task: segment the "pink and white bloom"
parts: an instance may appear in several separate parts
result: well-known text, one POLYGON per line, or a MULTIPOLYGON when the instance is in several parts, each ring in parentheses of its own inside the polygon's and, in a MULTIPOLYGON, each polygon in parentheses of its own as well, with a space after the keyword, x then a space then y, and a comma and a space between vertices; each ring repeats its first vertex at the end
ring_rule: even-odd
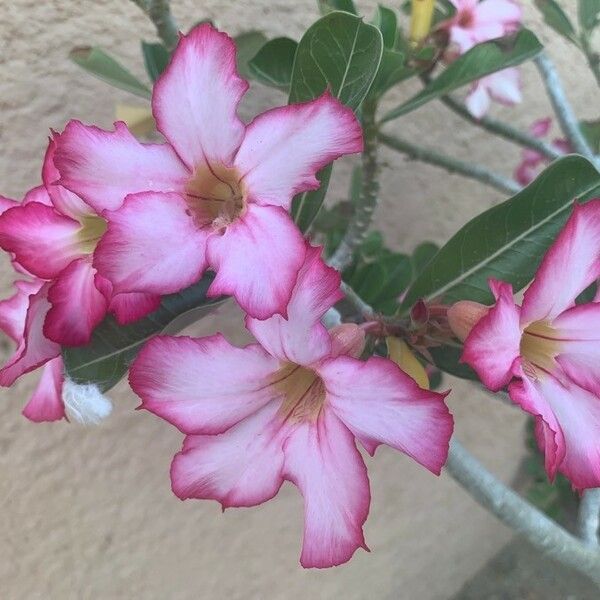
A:
POLYGON ((558 471, 568 477, 576 489, 600 487, 600 302, 575 305, 579 294, 600 277, 600 198, 581 205, 576 205, 564 228, 546 254, 532 283, 525 293, 522 306, 515 305, 511 285, 490 279, 490 286, 496 298, 496 304, 488 309, 469 302, 459 302, 448 311, 449 322, 459 338, 466 338, 462 360, 474 368, 483 383, 492 390, 497 391, 507 386, 511 399, 527 412, 535 416, 537 441, 545 456, 546 470, 551 480, 558 471), (479 318, 467 337, 469 316, 478 310, 479 318))
POLYGON ((220 334, 200 339, 185 337, 156 337, 145 346, 130 369, 130 384, 142 400, 142 407, 169 421, 187 435, 181 452, 175 456, 171 470, 172 489, 179 498, 217 499, 224 508, 255 506, 274 497, 285 479, 298 487, 304 498, 305 518, 301 564, 305 567, 328 567, 346 562, 360 546, 366 549, 362 528, 369 512, 370 494, 366 467, 354 441, 358 439, 371 455, 379 444, 386 444, 405 453, 436 474, 446 461, 453 420, 444 402, 444 395, 422 389, 392 361, 377 357, 362 361, 356 358, 362 351, 365 336, 357 325, 340 325, 329 332, 321 323, 321 317, 341 296, 339 274, 322 262, 319 249, 309 247, 288 307, 288 320, 278 315, 262 321, 247 317, 246 325, 259 342, 237 349, 220 334))
POLYGON ((480 79, 473 83, 465 101, 466 106, 471 114, 478 119, 484 116, 488 111, 492 100, 507 106, 514 106, 522 101, 520 73, 517 68, 509 68, 497 72, 480 79))
POLYGON ((245 311, 258 319, 284 313, 304 257, 304 240, 288 213, 294 194, 318 188, 317 171, 342 155, 362 150, 362 130, 352 111, 326 92, 314 101, 271 109, 245 125, 237 115, 238 106, 249 85, 237 73, 234 40, 205 23, 181 37, 170 64, 154 86, 152 105, 154 119, 167 144, 140 144, 123 123, 117 122, 112 133, 72 120, 61 137, 56 159, 61 176, 60 183, 80 196, 108 219, 108 229, 96 251, 94 266, 119 292, 173 293, 193 284, 208 267, 217 272, 209 292, 210 296, 233 295, 245 311))
POLYGON ((75 346, 88 343, 93 330, 109 311, 113 313, 121 324, 135 320, 157 308, 160 301, 160 296, 143 294, 127 295, 114 294, 110 282, 99 276, 92 264, 92 256, 97 243, 106 229, 106 222, 97 209, 93 209, 76 195, 57 183, 59 177, 54 164, 54 156, 59 135, 54 134, 45 156, 42 174, 44 186, 30 191, 22 203, 7 204, 0 218, 0 247, 11 254, 20 270, 48 283, 44 285, 44 307, 43 336, 56 344, 75 346))
MULTIPOLYGON (((534 150, 528 148, 523 150, 521 161, 515 170, 514 177, 521 185, 526 186, 534 180, 551 161, 542 154, 534 150)), ((529 128, 531 135, 539 139, 546 138, 551 128, 552 122, 551 116, 535 121, 529 128)), ((568 140, 561 138, 556 138, 552 140, 551 144, 559 154, 566 154, 573 152, 568 140)))
POLYGON ((449 33, 450 52, 456 56, 463 54, 479 43, 504 36, 517 30, 520 26, 522 18, 522 12, 518 2, 511 0, 456 0, 450 0, 456 10, 455 14, 449 19, 440 24, 440 28, 445 30, 449 33))

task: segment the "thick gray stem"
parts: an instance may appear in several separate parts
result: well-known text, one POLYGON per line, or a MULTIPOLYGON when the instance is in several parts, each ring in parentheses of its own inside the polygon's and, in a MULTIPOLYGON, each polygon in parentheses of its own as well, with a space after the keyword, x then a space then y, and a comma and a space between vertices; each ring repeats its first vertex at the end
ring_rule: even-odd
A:
POLYGON ((594 162, 600 168, 600 162, 594 154, 581 131, 578 121, 568 100, 567 99, 554 64, 546 54, 543 52, 535 57, 534 61, 542 78, 548 95, 562 130, 574 151, 580 154, 594 162))
POLYGON ((586 490, 582 496, 579 508, 578 517, 578 533, 581 539, 587 544, 593 547, 598 547, 599 543, 600 511, 600 488, 586 490))
POLYGON ((362 155, 362 180, 360 198, 351 222, 343 238, 334 254, 329 261, 330 265, 341 271, 351 262, 354 251, 363 241, 371 222, 377 204, 379 191, 379 170, 377 152, 378 139, 375 118, 376 104, 372 102, 365 102, 363 106, 363 125, 364 147, 362 155))
POLYGON ((457 441, 452 439, 446 470, 476 501, 491 512, 503 522, 527 538, 530 543, 554 559, 585 574, 600 587, 600 551, 587 545, 567 532, 545 515, 499 481, 457 441))
POLYGON ((384 145, 403 153, 413 159, 440 167, 451 173, 456 173, 468 178, 476 180, 511 196, 521 190, 521 186, 516 181, 505 177, 479 165, 462 161, 436 151, 421 147, 399 137, 379 133, 379 139, 384 145))

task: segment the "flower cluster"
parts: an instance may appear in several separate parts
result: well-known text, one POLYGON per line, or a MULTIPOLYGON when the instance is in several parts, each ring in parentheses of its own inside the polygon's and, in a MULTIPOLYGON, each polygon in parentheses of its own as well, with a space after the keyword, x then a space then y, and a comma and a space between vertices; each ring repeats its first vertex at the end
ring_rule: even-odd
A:
MULTIPOLYGON (((440 24, 440 29, 447 32, 449 39, 449 46, 445 54, 445 61, 450 62, 480 43, 504 36, 517 30, 521 24, 522 14, 520 6, 512 0, 451 0, 456 10, 455 14, 449 19, 440 24)), ((466 106, 475 118, 481 118, 488 110, 492 99, 509 107, 521 101, 521 88, 519 71, 515 68, 508 68, 484 77, 473 84, 466 100, 466 106)))
POLYGON ((153 115, 165 143, 141 144, 120 121, 111 132, 72 120, 62 133, 52 133, 42 171, 43 185, 29 192, 22 202, 1 200, 0 246, 9 253, 19 277, 16 295, 0 304, 0 327, 18 343, 16 353, 0 371, 0 385, 10 385, 22 374, 44 367, 40 384, 23 413, 32 420, 74 419, 86 423, 98 422, 111 408, 94 385, 76 386, 64 376, 60 348, 84 345, 108 312, 124 325, 157 309, 163 295, 179 291, 198 281, 208 268, 216 272, 208 296, 232 295, 247 314, 246 326, 259 343, 236 349, 219 334, 208 338, 156 337, 145 346, 130 369, 130 382, 145 408, 179 428, 186 435, 182 451, 174 458, 171 475, 174 493, 181 498, 216 499, 224 506, 253 506, 274 497, 285 479, 298 487, 305 500, 305 529, 301 563, 308 567, 327 567, 347 561, 359 546, 366 548, 362 530, 369 509, 370 497, 366 467, 356 445, 357 440, 371 455, 379 444, 388 444, 438 474, 446 460, 453 423, 442 394, 422 388, 392 360, 375 357, 360 361, 365 335, 361 326, 346 324, 327 331, 322 316, 341 298, 339 274, 322 261, 320 248, 311 247, 288 214, 294 194, 318 188, 317 171, 340 156, 362 151, 362 128, 352 112, 327 92, 316 100, 269 110, 245 126, 236 113, 248 85, 237 73, 233 40, 204 23, 181 38, 169 65, 155 85, 152 100, 153 115))

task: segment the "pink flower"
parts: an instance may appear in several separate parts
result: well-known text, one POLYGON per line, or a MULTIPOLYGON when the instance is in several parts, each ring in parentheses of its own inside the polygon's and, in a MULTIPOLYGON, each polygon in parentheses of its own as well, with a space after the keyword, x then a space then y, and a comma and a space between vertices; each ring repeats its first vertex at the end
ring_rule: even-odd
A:
POLYGON ((506 35, 517 30, 521 24, 522 12, 518 3, 512 0, 484 0, 480 2, 476 0, 450 0, 456 9, 455 15, 439 26, 449 32, 451 51, 454 46, 454 52, 459 55, 463 54, 477 44, 506 35))
POLYGON ((44 303, 43 336, 54 343, 75 346, 87 343, 95 326, 111 311, 121 323, 130 322, 156 309, 161 297, 140 294, 132 295, 114 295, 110 282, 98 276, 92 264, 92 255, 98 241, 106 230, 106 222, 97 209, 93 209, 74 194, 57 183, 58 175, 54 165, 54 156, 59 135, 54 134, 45 156, 42 174, 45 187, 34 188, 20 204, 13 202, 0 216, 0 247, 12 254, 18 269, 48 283, 43 286, 44 303))
MULTIPOLYGON (((536 151, 531 149, 524 149, 521 161, 515 170, 514 177, 521 185, 525 186, 532 182, 550 162, 548 158, 536 151)), ((541 139, 548 135, 552 122, 551 117, 546 117, 538 120, 533 123, 530 128, 530 133, 535 137, 541 139)), ((568 140, 561 138, 556 138, 552 141, 552 145, 560 154, 566 154, 572 151, 571 147, 568 140)))
POLYGON ((507 106, 512 106, 522 101, 520 74, 517 68, 509 68, 498 72, 494 73, 474 82, 468 94, 465 102, 466 106, 471 114, 478 119, 484 116, 489 109, 490 105, 492 99, 507 106))
MULTIPOLYGON (((558 471, 566 475, 577 490, 600 486, 600 302, 576 305, 575 301, 579 294, 600 277, 600 198, 582 205, 576 205, 564 228, 546 254, 532 283, 525 293, 522 307, 517 306, 513 298, 512 287, 506 283, 490 280, 490 286, 498 302, 476 323, 466 338, 462 360, 472 366, 487 387, 496 392, 506 386, 513 401, 536 418, 536 435, 538 443, 545 455, 545 466, 551 480, 558 471)), ((468 314, 473 314, 473 303, 459 303, 449 310, 449 321, 460 338, 466 333, 460 325, 469 322, 468 314)))
POLYGON ((326 92, 318 100, 272 109, 258 116, 247 126, 237 117, 237 108, 249 85, 237 75, 235 42, 206 23, 183 35, 169 65, 154 87, 152 105, 157 127, 167 140, 166 144, 139 144, 123 123, 116 123, 114 133, 72 121, 64 131, 56 157, 63 185, 79 194, 98 210, 108 207, 108 230, 97 250, 94 264, 119 292, 137 291, 158 294, 173 293, 194 283, 209 266, 218 273, 209 290, 211 295, 233 294, 246 312, 260 319, 284 312, 304 257, 304 239, 287 212, 294 194, 319 188, 316 171, 342 155, 362 150, 362 130, 352 112, 326 92))
POLYGON ((341 297, 338 274, 322 262, 319 249, 309 247, 288 307, 288 321, 279 315, 260 321, 247 316, 246 325, 259 342, 239 349, 231 345, 220 334, 200 339, 184 337, 158 337, 147 343, 130 370, 131 387, 142 399, 142 407, 171 422, 188 436, 171 466, 172 491, 180 498, 217 499, 224 508, 255 506, 274 497, 285 479, 298 487, 304 498, 305 518, 301 564, 305 567, 328 567, 346 562, 360 546, 366 549, 362 528, 369 512, 370 496, 366 467, 355 444, 356 437, 371 455, 382 442, 407 454, 436 474, 445 462, 454 421, 443 401, 444 395, 422 389, 390 360, 376 357, 363 361, 356 358, 362 351, 365 336, 357 325, 340 325, 329 332, 320 322, 322 315, 341 297))

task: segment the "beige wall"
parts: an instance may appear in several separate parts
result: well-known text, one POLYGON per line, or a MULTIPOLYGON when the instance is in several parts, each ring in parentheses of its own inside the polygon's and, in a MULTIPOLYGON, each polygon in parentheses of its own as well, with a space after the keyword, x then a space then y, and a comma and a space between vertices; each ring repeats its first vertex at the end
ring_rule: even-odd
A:
MULTIPOLYGON (((36 377, 28 377, 0 395, 0 597, 12 599, 49 598, 146 598, 150 599, 227 598, 395 598, 448 599, 509 537, 510 533, 479 508, 444 474, 439 480, 396 453, 383 448, 369 464, 373 499, 365 534, 372 553, 359 552, 349 565, 326 571, 303 571, 298 565, 302 515, 299 495, 287 485, 275 500, 256 509, 232 510, 222 515, 215 502, 179 502, 169 491, 168 465, 182 438, 176 431, 149 414, 132 411, 137 401, 123 383, 112 392, 116 412, 103 427, 87 430, 66 424, 32 425, 19 415, 36 377)), ((40 163, 49 127, 60 129, 70 117, 107 126, 112 122, 115 102, 136 100, 93 79, 68 62, 65 56, 73 45, 98 44, 118 55, 134 72, 143 75, 137 37, 153 38, 153 29, 134 5, 124 0, 13 0, 0 3, 0 193, 15 197, 39 182, 40 163)), ((381 207, 376 220, 392 246, 409 250, 422 239, 445 240, 469 217, 502 198, 495 192, 385 151, 381 207)), ((509 481, 523 453, 521 413, 459 383, 449 401, 457 419, 457 434, 495 471, 509 481)), ((204 1, 174 0, 174 10, 184 28, 201 17, 210 17, 232 34, 264 23, 269 34, 298 37, 316 16, 313 0, 204 1)), ((457 120, 440 105, 431 104, 389 126, 462 158, 472 158, 509 174, 520 152, 457 120)), ((598 95, 576 51, 554 38, 550 50, 559 64, 569 95, 583 116, 594 117, 598 95)), ((519 110, 493 109, 523 127, 550 110, 532 66, 523 68, 525 103, 519 110)), ((203 325, 203 331, 223 330, 239 340, 242 321, 233 307, 226 307, 203 325)), ((277 93, 255 88, 244 105, 245 117, 284 100, 277 93)), ((332 199, 344 195, 348 165, 342 165, 331 191, 332 199)), ((0 292, 8 294, 11 277, 5 260, 0 273, 0 292)), ((549 39, 527 2, 527 22, 549 39)), ((358 2, 369 11, 374 2, 358 2)), ((3 339, 2 355, 10 351, 3 339)))

